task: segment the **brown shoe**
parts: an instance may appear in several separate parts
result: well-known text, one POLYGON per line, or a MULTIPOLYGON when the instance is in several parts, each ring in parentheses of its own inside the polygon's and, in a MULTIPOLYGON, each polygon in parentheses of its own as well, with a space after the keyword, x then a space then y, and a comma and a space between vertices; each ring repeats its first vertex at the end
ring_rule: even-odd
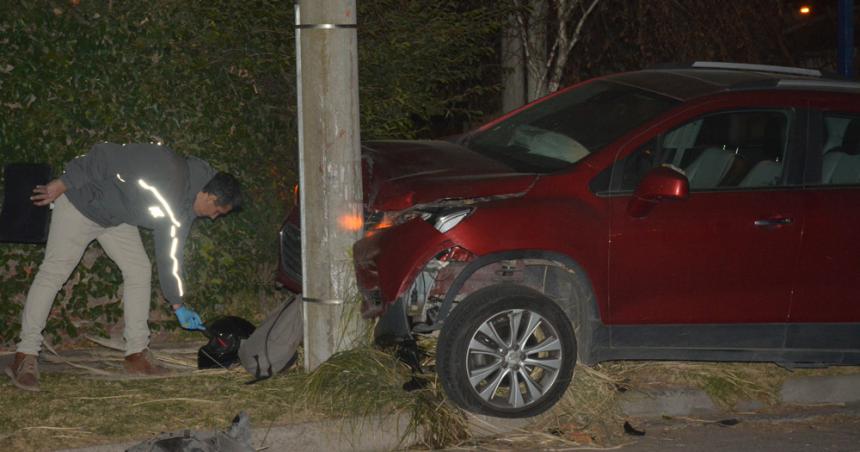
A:
POLYGON ((165 375, 169 373, 168 370, 155 364, 153 355, 148 348, 140 352, 126 356, 123 365, 127 373, 135 375, 156 376, 165 375))
POLYGON ((39 376, 37 356, 20 353, 16 353, 13 362, 8 365, 5 369, 6 374, 10 377, 14 385, 20 389, 35 392, 40 390, 39 385, 39 376))

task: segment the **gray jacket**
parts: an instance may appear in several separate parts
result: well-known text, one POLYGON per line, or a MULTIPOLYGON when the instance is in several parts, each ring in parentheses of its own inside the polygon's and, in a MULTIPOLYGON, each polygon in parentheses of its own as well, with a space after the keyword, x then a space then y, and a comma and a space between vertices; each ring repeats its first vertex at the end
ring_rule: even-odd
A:
POLYGON ((192 209, 195 196, 216 173, 206 162, 195 157, 184 157, 163 146, 151 144, 121 144, 104 143, 95 145, 88 153, 67 163, 61 179, 67 187, 66 197, 83 215, 106 228, 124 223, 153 230, 155 240, 156 260, 162 292, 170 304, 181 304, 184 289, 182 276, 184 243, 196 216, 192 209))

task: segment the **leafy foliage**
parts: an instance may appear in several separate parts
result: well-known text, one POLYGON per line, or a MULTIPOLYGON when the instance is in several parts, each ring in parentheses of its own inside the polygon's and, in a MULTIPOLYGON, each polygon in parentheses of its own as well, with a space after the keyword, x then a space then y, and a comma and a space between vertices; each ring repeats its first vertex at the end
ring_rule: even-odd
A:
MULTIPOLYGON (((289 96, 280 66, 293 50, 289 41, 271 33, 291 18, 271 1, 270 13, 251 18, 246 6, 234 3, 160 1, 150 3, 88 2, 76 7, 45 2, 5 2, 0 16, 2 73, 0 139, 5 161, 47 161, 56 168, 99 141, 128 142, 162 141, 179 152, 199 156, 242 179, 252 200, 245 212, 225 221, 198 226, 186 254, 191 265, 186 270, 192 292, 187 302, 205 310, 233 297, 242 297, 258 279, 258 263, 275 261, 274 231, 283 212, 285 188, 294 180, 292 117, 282 105, 289 96)), ((116 301, 121 277, 111 261, 95 257, 81 264, 61 294, 57 316, 48 326, 48 331, 77 335, 77 325, 112 323, 122 309, 116 301)), ((5 245, 1 252, 20 254, 16 271, 4 275, 32 273, 43 249, 5 245)), ((24 293, 30 278, 19 278, 17 286, 3 285, 5 299, 24 293)), ((3 307, 5 325, 17 324, 16 308, 3 307)), ((3 327, 2 339, 10 340, 12 331, 3 327)))
POLYGON ((576 52, 578 57, 567 68, 567 83, 607 73, 647 68, 661 64, 688 63, 695 61, 730 61, 746 63, 797 65, 796 56, 800 49, 791 49, 786 34, 788 22, 786 1, 770 0, 751 2, 724 2, 717 0, 690 0, 682 2, 667 0, 605 0, 597 7, 584 32, 583 41, 576 52))
MULTIPOLYGON (((258 303, 270 296, 277 257, 276 232, 289 204, 289 189, 297 180, 293 9, 276 0, 154 0, 149 2, 10 0, 0 2, 0 147, 3 164, 16 161, 49 162, 58 173, 64 163, 100 141, 123 142, 161 141, 179 153, 198 156, 242 179, 249 201, 242 212, 215 222, 199 220, 186 250, 187 301, 207 318, 226 311, 240 315, 259 310, 258 303)), ((480 85, 488 70, 496 25, 490 10, 453 1, 387 0, 359 3, 361 100, 364 138, 428 136, 430 120, 449 117, 454 125, 466 121, 493 88, 480 85)), ((119 317, 120 272, 94 245, 62 291, 47 330, 51 335, 101 331, 119 317)), ((43 252, 43 247, 1 244, 0 255, 0 344, 17 336, 21 305, 43 252)), ((144 242, 151 251, 151 237, 144 231, 144 242)))
POLYGON ((500 65, 497 60, 495 42, 499 31, 505 22, 507 10, 497 5, 483 7, 483 2, 466 2, 454 0, 376 0, 372 2, 359 2, 359 59, 362 139, 401 137, 406 138, 427 137, 435 133, 460 132, 463 125, 482 113, 476 108, 493 102, 499 90, 500 65))

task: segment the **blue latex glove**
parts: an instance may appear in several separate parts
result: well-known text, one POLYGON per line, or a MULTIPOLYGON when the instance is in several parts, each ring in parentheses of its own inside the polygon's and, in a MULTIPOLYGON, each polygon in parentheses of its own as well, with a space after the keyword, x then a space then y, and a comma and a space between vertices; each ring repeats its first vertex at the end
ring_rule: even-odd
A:
POLYGON ((181 327, 188 330, 205 330, 205 327, 199 315, 192 309, 188 308, 183 305, 175 310, 175 314, 181 327))

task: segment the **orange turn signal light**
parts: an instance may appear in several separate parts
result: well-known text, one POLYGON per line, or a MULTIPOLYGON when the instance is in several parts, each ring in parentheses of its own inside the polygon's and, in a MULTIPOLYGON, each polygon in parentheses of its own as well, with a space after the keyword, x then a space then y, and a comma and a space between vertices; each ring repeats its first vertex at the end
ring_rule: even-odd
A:
POLYGON ((362 229, 363 225, 363 220, 361 216, 348 214, 343 216, 339 217, 338 222, 341 228, 350 231, 358 231, 362 229))

